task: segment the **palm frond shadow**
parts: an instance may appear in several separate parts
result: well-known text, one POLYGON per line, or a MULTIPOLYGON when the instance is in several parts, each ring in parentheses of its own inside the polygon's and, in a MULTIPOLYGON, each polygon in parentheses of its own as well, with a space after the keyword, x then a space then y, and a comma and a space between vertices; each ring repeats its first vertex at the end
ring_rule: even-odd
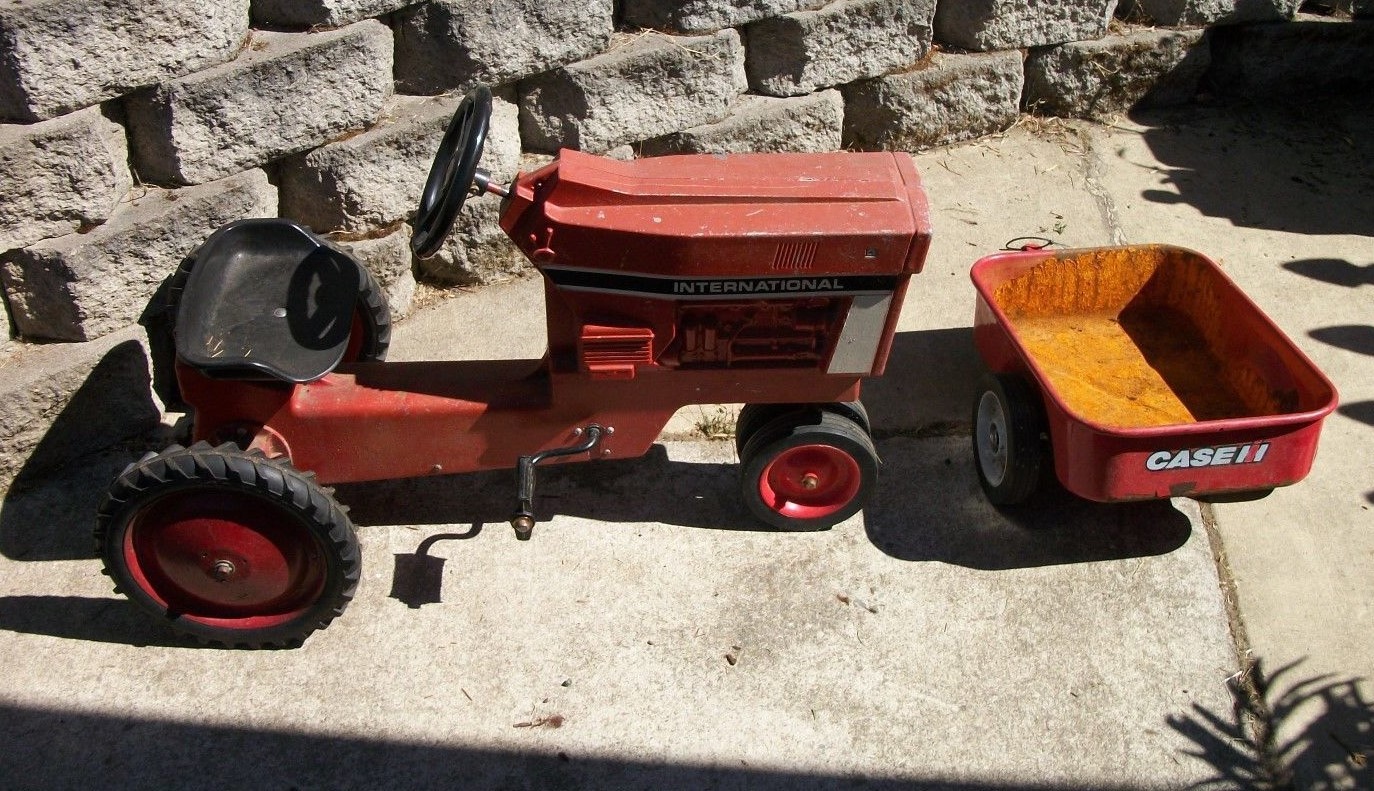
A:
POLYGON ((1374 704, 1364 698, 1360 678, 1324 674, 1291 682, 1286 681, 1304 660, 1297 660, 1268 675, 1258 659, 1227 681, 1234 702, 1228 716, 1195 704, 1190 715, 1169 717, 1168 724, 1196 746, 1184 753, 1212 765, 1215 775, 1191 787, 1199 790, 1243 788, 1261 791, 1288 791, 1299 788, 1374 788, 1374 704))

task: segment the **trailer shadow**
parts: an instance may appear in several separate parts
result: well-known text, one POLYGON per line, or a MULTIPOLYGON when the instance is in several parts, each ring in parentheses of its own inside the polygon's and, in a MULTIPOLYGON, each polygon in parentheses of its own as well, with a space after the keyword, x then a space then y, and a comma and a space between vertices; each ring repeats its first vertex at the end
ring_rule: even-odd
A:
POLYGON ((939 562, 981 570, 1002 570, 1105 561, 1162 555, 1182 547, 1192 535, 1192 521, 1167 500, 1109 504, 1089 502, 1071 494, 1050 480, 1027 502, 1016 507, 996 508, 985 499, 977 481, 966 436, 925 440, 893 440, 883 444, 885 484, 874 503, 865 511, 865 529, 874 546, 892 557, 913 562, 939 562))

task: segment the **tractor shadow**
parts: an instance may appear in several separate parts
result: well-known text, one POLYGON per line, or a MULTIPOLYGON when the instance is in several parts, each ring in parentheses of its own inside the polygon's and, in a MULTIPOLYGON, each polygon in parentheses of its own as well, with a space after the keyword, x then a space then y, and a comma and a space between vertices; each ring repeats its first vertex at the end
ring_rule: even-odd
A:
POLYGON ((85 641, 147 647, 206 648, 188 638, 181 637, 163 624, 154 621, 123 598, 102 598, 60 595, 16 595, 0 597, 0 632, 9 632, 40 635, 85 641))
MULTIPOLYGON (((910 562, 939 562, 981 570, 1001 570, 1105 561, 1165 554, 1183 546, 1193 533, 1191 520, 1167 501, 1107 505, 1084 501, 1051 484, 1021 508, 1000 510, 987 503, 976 480, 967 436, 922 438, 895 437, 877 442, 884 465, 876 499, 858 518, 873 546, 889 556, 910 562)), ((674 460, 666 447, 657 444, 645 458, 549 468, 540 472, 536 511, 545 522, 558 517, 578 517, 610 523, 650 522, 700 529, 769 532, 748 514, 736 492, 740 486, 737 464, 674 460)), ((473 525, 466 533, 431 536, 414 555, 397 555, 397 567, 408 579, 395 582, 394 597, 416 606, 429 600, 443 560, 427 554, 434 540, 471 538, 487 526, 503 531, 516 502, 514 473, 479 474, 338 487, 339 498, 351 504, 351 515, 362 530, 381 525, 473 525)))

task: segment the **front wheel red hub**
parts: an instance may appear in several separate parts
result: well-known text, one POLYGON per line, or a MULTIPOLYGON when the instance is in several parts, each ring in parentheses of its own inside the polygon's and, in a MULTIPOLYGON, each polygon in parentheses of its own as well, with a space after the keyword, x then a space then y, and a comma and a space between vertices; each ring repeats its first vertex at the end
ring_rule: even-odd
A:
POLYGON ((822 519, 844 510, 859 493, 863 479, 859 464, 849 453, 838 447, 822 444, 806 444, 785 449, 765 466, 758 480, 758 490, 761 501, 777 513, 792 519, 822 519))
POLYGON ((275 626, 298 617, 320 598, 325 586, 326 569, 319 540, 293 515, 266 499, 235 491, 216 491, 211 487, 195 487, 163 496, 139 513, 125 531, 123 553, 128 568, 140 588, 172 614, 204 623, 254 629, 275 626))

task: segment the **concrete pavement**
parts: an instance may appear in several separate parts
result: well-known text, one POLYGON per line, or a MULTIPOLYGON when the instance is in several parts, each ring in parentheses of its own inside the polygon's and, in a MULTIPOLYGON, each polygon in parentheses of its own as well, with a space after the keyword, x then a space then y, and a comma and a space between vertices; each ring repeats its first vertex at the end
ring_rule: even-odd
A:
MULTIPOLYGON (((1374 656, 1366 649, 1374 536, 1370 529, 1370 306, 1374 245, 1369 109, 1336 103, 1322 113, 1206 108, 1101 126, 1031 121, 1003 136, 919 155, 937 231, 927 270, 912 283, 888 375, 864 389, 886 468, 876 504, 826 534, 778 534, 756 529, 737 500, 732 443, 702 441, 696 427, 717 415, 711 407, 680 413, 657 450, 641 461, 564 468, 541 475, 541 523, 531 543, 518 545, 503 520, 512 505, 513 475, 500 473, 341 487, 363 541, 364 581, 347 613, 296 651, 238 652, 189 648, 112 595, 89 548, 90 519, 102 487, 139 449, 103 453, 0 505, 0 724, 0 776, 13 788, 190 786, 320 788, 444 785, 465 788, 881 788, 1036 789, 1259 787, 1267 768, 1248 751, 1226 680, 1242 669, 1237 646, 1272 670, 1305 660, 1276 681, 1269 697, 1280 740, 1304 788, 1368 788, 1370 776, 1347 753, 1374 749, 1369 705, 1374 656), (1168 240, 1210 253, 1333 378, 1347 404, 1328 423, 1312 477, 1259 503, 1199 507, 1190 500, 1107 507, 1056 495, 1024 511, 1001 513, 986 504, 973 475, 966 431, 978 363, 972 349, 970 263, 1027 233, 1077 246, 1168 240)), ((460 296, 409 318, 397 328, 393 359, 534 356, 542 351, 542 292, 534 280, 460 296)))

